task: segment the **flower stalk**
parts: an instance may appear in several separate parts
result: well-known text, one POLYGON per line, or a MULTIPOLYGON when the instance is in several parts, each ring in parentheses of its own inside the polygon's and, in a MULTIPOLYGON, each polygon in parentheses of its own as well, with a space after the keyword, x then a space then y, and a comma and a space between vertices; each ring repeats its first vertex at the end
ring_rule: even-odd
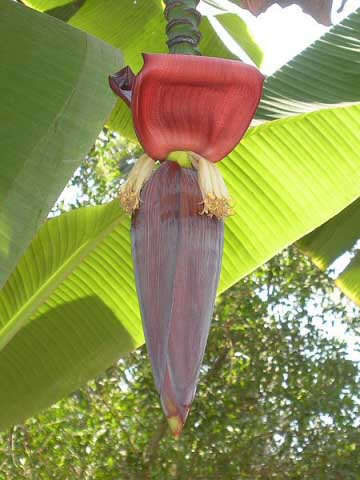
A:
POLYGON ((201 15, 196 8, 200 0, 165 0, 166 7, 164 13, 167 23, 166 31, 168 38, 167 45, 168 43, 169 53, 177 53, 195 55, 200 55, 200 50, 198 49, 198 45, 201 39, 201 34, 198 28, 201 20, 201 15))

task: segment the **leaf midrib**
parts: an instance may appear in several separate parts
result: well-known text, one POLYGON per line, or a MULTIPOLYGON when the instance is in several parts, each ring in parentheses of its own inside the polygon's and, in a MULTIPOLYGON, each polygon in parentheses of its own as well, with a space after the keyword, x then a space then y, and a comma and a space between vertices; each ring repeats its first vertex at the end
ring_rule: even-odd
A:
POLYGON ((119 216, 104 230, 96 237, 89 240, 84 243, 77 248, 72 255, 53 272, 39 289, 34 292, 0 331, 0 352, 7 344, 26 323, 26 321, 35 311, 38 307, 44 303, 55 290, 73 271, 82 261, 85 258, 118 226, 119 226, 125 215, 122 211, 119 216))

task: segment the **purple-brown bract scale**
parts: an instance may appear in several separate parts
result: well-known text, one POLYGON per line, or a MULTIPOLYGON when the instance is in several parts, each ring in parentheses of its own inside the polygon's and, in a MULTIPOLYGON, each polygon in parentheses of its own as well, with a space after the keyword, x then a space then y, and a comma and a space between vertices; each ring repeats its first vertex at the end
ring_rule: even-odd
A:
POLYGON ((155 383, 160 395, 162 405, 172 431, 176 437, 180 435, 195 394, 211 321, 220 273, 223 248, 224 228, 223 220, 200 214, 202 207, 202 197, 198 184, 196 170, 181 168, 176 162, 166 161, 152 175, 141 191, 140 207, 132 217, 132 247, 135 266, 137 291, 140 303, 147 346, 153 369, 155 383))

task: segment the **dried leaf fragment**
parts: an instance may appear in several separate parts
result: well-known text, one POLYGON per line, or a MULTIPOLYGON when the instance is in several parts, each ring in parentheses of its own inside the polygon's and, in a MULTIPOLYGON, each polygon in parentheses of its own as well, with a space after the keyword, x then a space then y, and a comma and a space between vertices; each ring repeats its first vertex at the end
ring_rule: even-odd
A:
POLYGON ((248 10, 256 16, 266 11, 272 4, 277 4, 284 8, 291 5, 299 5, 304 12, 312 16, 317 22, 327 26, 331 25, 331 16, 333 0, 231 0, 235 3, 239 4, 240 7, 248 10))

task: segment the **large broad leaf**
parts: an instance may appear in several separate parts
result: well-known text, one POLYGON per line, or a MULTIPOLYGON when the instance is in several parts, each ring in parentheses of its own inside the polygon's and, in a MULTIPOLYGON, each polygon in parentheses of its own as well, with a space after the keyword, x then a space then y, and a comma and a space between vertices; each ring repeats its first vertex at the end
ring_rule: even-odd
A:
POLYGON ((0 88, 1 101, 0 116, 1 169, 0 174, 0 285, 4 282, 43 221, 70 177, 88 151, 116 102, 108 87, 106 76, 121 64, 122 58, 119 52, 99 40, 50 17, 38 13, 9 0, 0 0, 0 53, 1 63, 0 88))
POLYGON ((337 105, 341 105, 347 102, 358 102, 360 97, 360 8, 359 8, 306 49, 294 58, 290 62, 265 80, 263 97, 257 112, 257 118, 269 120, 337 105))
POLYGON ((336 285, 352 300, 357 304, 360 305, 360 257, 359 250, 358 250, 351 262, 336 280, 336 285))
MULTIPOLYGON (((55 401, 107 367, 121 355, 143 341, 134 283, 130 247, 129 222, 116 203, 73 211, 50 221, 43 227, 0 294, 0 427, 5 428, 55 401)), ((360 185, 360 105, 341 109, 327 110, 262 125, 251 130, 235 150, 220 166, 236 204, 236 215, 228 220, 226 226, 224 259, 220 291, 224 290, 286 246, 335 215, 358 196, 360 185)))
MULTIPOLYGON (((65 11, 70 15, 68 19, 71 24, 106 41, 110 44, 120 48, 125 52, 127 63, 136 71, 141 65, 141 60, 138 53, 144 52, 163 53, 167 51, 165 30, 164 7, 162 0, 139 0, 135 2, 131 0, 124 0, 120 2, 113 0, 52 0, 46 10, 44 6, 44 0, 27 0, 26 3, 34 8, 56 16, 60 11, 61 17, 65 11), (143 35, 138 35, 140 30, 143 35), (122 28, 117 27, 121 24, 122 28)), ((259 66, 263 59, 263 52, 252 35, 244 20, 237 14, 226 13, 217 17, 227 32, 239 46, 243 48, 247 55, 259 66)), ((207 18, 203 17, 201 28, 203 37, 201 47, 204 55, 228 58, 237 58, 224 44, 209 23, 207 18), (212 53, 208 50, 208 43, 213 43, 210 49, 212 53)))
POLYGON ((135 291, 130 253, 129 221, 116 202, 109 205, 73 211, 49 221, 44 225, 20 262, 10 280, 0 293, 1 352, 0 357, 0 404, 3 408, 0 414, 0 427, 4 428, 23 419, 66 394, 117 360, 120 356, 139 345, 143 340, 135 291))
POLYGON ((360 144, 360 105, 350 107, 326 110, 289 118, 282 121, 271 122, 250 130, 247 136, 225 161, 221 162, 220 167, 231 192, 236 201, 237 215, 228 221, 221 289, 227 288, 282 249, 302 236, 302 232, 314 230, 315 226, 323 224, 326 218, 331 218, 342 209, 339 204, 348 205, 359 196, 358 184, 360 176, 360 152, 357 148, 360 144), (345 183, 349 185, 350 190, 346 191, 345 183), (349 178, 350 171, 353 171, 353 178, 349 178))
POLYGON ((339 214, 311 233, 300 240, 298 244, 302 251, 310 256, 315 264, 323 271, 331 271, 333 266, 341 262, 349 262, 346 268, 342 268, 342 264, 338 265, 339 272, 330 272, 337 277, 335 282, 342 291, 360 306, 360 256, 358 248, 358 243, 360 239, 360 200, 359 198, 339 214))
POLYGON ((315 230, 299 241, 299 244, 305 253, 311 256, 316 266, 325 271, 339 258, 348 252, 350 253, 360 237, 360 199, 358 199, 336 216, 317 229, 315 230))
POLYGON ((120 48, 124 53, 125 63, 131 66, 136 72, 142 64, 141 52, 163 53, 167 51, 165 28, 166 24, 163 14, 163 5, 157 0, 139 0, 135 2, 131 0, 86 0, 82 6, 69 21, 70 24, 101 39, 114 46, 120 48))
MULTIPOLYGON (((263 120, 270 120, 287 116, 341 105, 348 102, 358 102, 360 97, 360 8, 332 28, 319 39, 272 75, 267 78, 264 85, 263 97, 257 112, 256 118, 263 120)), ((222 0, 207 0, 208 3, 222 6, 222 0)), ((237 3, 241 3, 240 0, 233 0, 237 3)))

